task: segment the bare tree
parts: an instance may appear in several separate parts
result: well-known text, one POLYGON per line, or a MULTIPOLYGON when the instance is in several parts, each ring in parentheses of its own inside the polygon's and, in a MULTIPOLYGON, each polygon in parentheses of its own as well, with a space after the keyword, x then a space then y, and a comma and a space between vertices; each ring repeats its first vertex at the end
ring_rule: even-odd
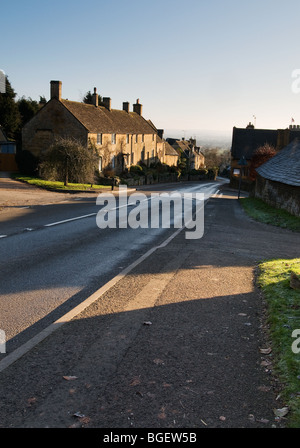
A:
POLYGON ((210 169, 215 168, 219 168, 223 165, 225 166, 230 164, 230 152, 229 150, 225 150, 218 148, 203 148, 205 149, 201 149, 201 151, 205 157, 205 162, 206 168, 210 169))
POLYGON ((257 168, 264 163, 274 156, 276 153, 276 149, 272 146, 267 143, 262 146, 261 146, 254 152, 250 162, 249 175, 250 179, 254 181, 255 180, 257 176, 256 169, 257 168))
POLYGON ((85 183, 93 183, 97 161, 98 160, 93 149, 82 145, 80 142, 72 138, 58 138, 49 148, 44 155, 40 167, 42 177, 47 178, 51 178, 59 181, 63 181, 64 185, 68 185, 68 182, 85 183))

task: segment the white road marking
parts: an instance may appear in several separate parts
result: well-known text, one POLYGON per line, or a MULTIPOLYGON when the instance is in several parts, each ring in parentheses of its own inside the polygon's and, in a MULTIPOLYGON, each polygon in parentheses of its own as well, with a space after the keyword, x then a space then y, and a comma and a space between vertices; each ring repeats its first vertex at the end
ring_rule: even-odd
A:
POLYGON ((102 296, 106 292, 122 279, 137 266, 150 256, 154 252, 158 249, 164 247, 177 235, 184 229, 184 226, 179 229, 166 240, 158 246, 155 246, 149 250, 130 265, 127 267, 99 289, 81 303, 57 320, 51 324, 35 336, 6 356, 0 363, 0 373, 15 362, 32 349, 38 344, 45 339, 64 324, 70 321, 102 296))
POLYGON ((81 219, 97 215, 97 213, 91 213, 93 214, 83 215, 81 216, 68 219, 56 222, 44 225, 44 227, 49 227, 72 221, 81 219))

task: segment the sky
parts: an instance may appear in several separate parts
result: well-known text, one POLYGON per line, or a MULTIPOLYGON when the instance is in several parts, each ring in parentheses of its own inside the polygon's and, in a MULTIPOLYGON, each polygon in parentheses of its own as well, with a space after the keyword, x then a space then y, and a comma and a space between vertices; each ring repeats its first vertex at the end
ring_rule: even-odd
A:
POLYGON ((96 87, 99 94, 111 98, 112 108, 121 109, 123 101, 129 101, 132 108, 138 97, 143 107, 143 116, 153 122, 158 129, 197 130, 231 133, 233 127, 244 127, 251 121, 257 128, 274 129, 288 127, 294 118, 293 124, 300 124, 300 55, 298 50, 300 39, 299 15, 300 11, 299 0, 177 0, 53 0, 49 2, 37 0, 0 0, 0 70, 4 71, 17 95, 37 100, 44 95, 49 100, 51 80, 62 80, 62 97, 80 102, 85 94, 96 87))

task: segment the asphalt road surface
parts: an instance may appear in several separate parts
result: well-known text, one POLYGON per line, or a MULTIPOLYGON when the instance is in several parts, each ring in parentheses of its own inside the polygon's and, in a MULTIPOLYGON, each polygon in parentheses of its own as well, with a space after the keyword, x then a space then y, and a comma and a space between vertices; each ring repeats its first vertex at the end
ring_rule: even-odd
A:
MULTIPOLYGON (((56 204, 43 205, 13 209, 9 214, 5 213, 0 216, 0 328, 6 332, 6 353, 9 354, 87 298, 121 271, 153 247, 159 245, 174 233, 176 229, 168 228, 114 228, 100 229, 97 225, 96 218, 101 206, 96 205, 95 197, 82 199, 70 200, 56 204)), ((218 191, 219 186, 226 181, 218 181, 198 184, 186 183, 164 186, 164 192, 196 193, 203 192, 206 200, 218 191)), ((150 195, 152 191, 160 192, 161 186, 152 186, 142 192, 148 197, 140 206, 142 210, 149 209, 151 202, 150 195)), ((115 191, 115 208, 118 215, 121 210, 118 195, 115 191)), ((134 205, 128 205, 127 214, 133 209, 134 205)), ((6 355, 0 353, 0 361, 6 355)))

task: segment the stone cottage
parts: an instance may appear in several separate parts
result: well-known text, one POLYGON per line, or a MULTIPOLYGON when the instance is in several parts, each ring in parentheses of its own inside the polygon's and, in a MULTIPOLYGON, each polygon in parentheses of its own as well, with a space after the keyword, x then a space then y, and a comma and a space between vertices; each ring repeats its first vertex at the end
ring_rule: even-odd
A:
POLYGON ((183 156, 186 160, 188 169, 191 170, 197 170, 205 168, 205 158, 199 147, 196 144, 196 140, 191 138, 188 141, 183 138, 180 140, 169 138, 168 137, 167 142, 178 152, 179 156, 183 156))
POLYGON ((239 163, 242 158, 244 158, 247 165, 242 167, 243 188, 247 190, 252 183, 250 176, 250 166, 252 157, 257 149, 263 145, 268 144, 273 147, 278 151, 283 148, 300 135, 300 127, 297 125, 292 125, 288 128, 284 129, 256 129, 253 124, 249 123, 245 128, 233 128, 231 151, 231 164, 230 183, 232 187, 238 187, 238 179, 234 172, 239 172, 240 167, 239 163))
POLYGON ((300 140, 296 139, 276 154, 276 155, 256 169, 258 174, 255 187, 255 196, 261 199, 265 202, 275 207, 287 210, 290 213, 300 217, 300 140))
POLYGON ((141 162, 149 165, 152 162, 158 160, 158 135, 155 126, 142 116, 142 104, 137 100, 133 107, 133 111, 129 111, 130 107, 129 102, 124 102, 122 110, 112 109, 111 98, 105 97, 100 105, 96 87, 92 96, 93 105, 62 99, 62 81, 50 81, 50 99, 22 129, 22 149, 30 151, 37 157, 41 156, 53 142, 56 137, 71 137, 77 139, 84 145, 94 144, 99 156, 99 171, 108 170, 117 174, 126 168, 141 162))

